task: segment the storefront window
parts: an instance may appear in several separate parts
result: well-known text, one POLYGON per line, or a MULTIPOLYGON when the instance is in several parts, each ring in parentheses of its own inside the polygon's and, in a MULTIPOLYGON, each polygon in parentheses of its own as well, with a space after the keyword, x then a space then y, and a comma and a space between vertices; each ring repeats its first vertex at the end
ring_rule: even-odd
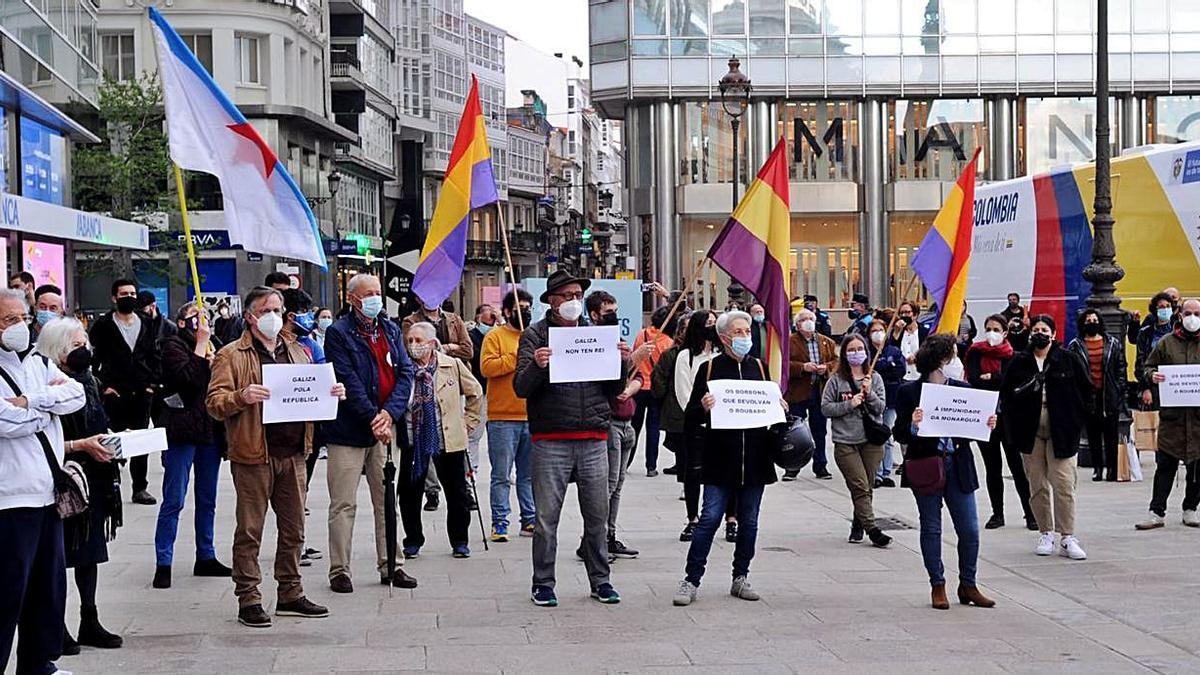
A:
POLYGON ((943 99, 939 100, 898 100, 888 104, 889 124, 888 154, 892 181, 929 179, 947 181, 954 181, 970 160, 977 148, 984 148, 979 164, 979 172, 986 172, 988 158, 987 142, 988 134, 982 99, 943 99))
POLYGON ((1153 108, 1154 115, 1153 128, 1155 143, 1179 143, 1189 141, 1200 140, 1200 97, 1188 96, 1161 96, 1155 98, 1153 108))
MULTIPOLYGON (((1094 158, 1095 136, 1095 103, 1093 98, 1027 98, 1019 108, 1019 164, 1025 175, 1042 173, 1056 166, 1090 161, 1094 158)), ((1119 153, 1115 140, 1120 138, 1120 122, 1114 100, 1110 98, 1111 144, 1114 157, 1119 153)))
MULTIPOLYGON (((911 263, 920 244, 928 232, 936 212, 894 212, 889 214, 889 225, 891 250, 889 252, 890 274, 892 282, 890 292, 892 296, 885 300, 887 305, 894 306, 899 302, 898 294, 907 289, 914 276, 911 263)), ((921 302, 923 307, 928 305, 927 292, 923 284, 917 283, 912 286, 907 299, 921 302)), ((983 317, 976 317, 979 321, 983 317)))
POLYGON ((780 123, 782 127, 778 133, 786 137, 791 151, 790 179, 794 181, 822 181, 853 180, 857 174, 858 148, 857 103, 841 101, 804 101, 784 104, 781 108, 780 123))
MULTIPOLYGON (((729 117, 725 112, 720 102, 711 102, 690 102, 683 105, 679 121, 679 143, 678 148, 682 184, 723 183, 733 182, 733 136, 729 117)), ((747 134, 748 120, 743 116, 739 131, 739 175, 743 184, 748 182, 747 174, 748 170, 747 157, 748 153, 747 134)))
POLYGON ((22 189, 23 196, 60 205, 64 204, 66 141, 58 132, 23 116, 20 121, 22 189))

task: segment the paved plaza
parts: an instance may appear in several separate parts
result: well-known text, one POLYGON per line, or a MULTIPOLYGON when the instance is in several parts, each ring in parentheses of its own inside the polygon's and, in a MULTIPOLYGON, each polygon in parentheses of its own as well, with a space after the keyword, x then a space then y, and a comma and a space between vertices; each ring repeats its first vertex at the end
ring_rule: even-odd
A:
MULTIPOLYGON (((877 516, 897 520, 894 544, 887 550, 846 543, 851 505, 840 477, 774 484, 766 492, 751 579, 764 598, 755 604, 728 596, 732 544, 716 543, 698 601, 688 609, 671 606, 688 546, 677 541, 685 514, 673 476, 644 477, 640 450, 624 490, 621 538, 642 556, 614 563, 613 580, 624 601, 608 607, 589 599, 586 575, 573 553, 581 525, 576 501, 569 498, 560 532, 557 609, 537 608, 530 603, 530 539, 515 539, 484 551, 474 522, 471 559, 452 560, 444 531, 445 510, 426 515, 427 546, 406 568, 421 583, 417 590, 387 592, 374 572, 369 500, 362 485, 354 544, 356 593, 336 596, 327 588, 327 559, 303 569, 308 597, 332 610, 329 619, 276 618, 272 629, 253 629, 238 625, 232 584, 228 580, 192 578, 191 509, 182 518, 172 590, 152 590, 155 507, 127 506, 119 539, 111 545, 113 560, 101 568, 99 609, 106 626, 125 637, 125 648, 107 652, 86 648, 81 656, 61 659, 60 666, 76 673, 353 672, 429 671, 438 672, 913 672, 1200 672, 1200 532, 1179 524, 1182 481, 1173 494, 1167 529, 1138 534, 1131 525, 1146 514, 1150 483, 1091 483, 1089 469, 1080 469, 1078 534, 1090 557, 1082 562, 1033 556, 1034 534, 1024 530, 1015 493, 1008 482, 1007 528, 983 532, 979 581, 999 605, 992 610, 954 605, 949 612, 932 611, 918 544, 915 504, 908 489, 877 490, 877 516)), ((326 491, 322 461, 313 483, 308 531, 311 545, 326 550, 326 491)), ((234 492, 226 469, 218 503, 218 556, 229 563, 234 492)), ((263 562, 269 611, 275 592, 270 575, 275 530, 268 526, 263 562)), ((952 536, 945 550, 949 591, 957 582, 952 536)), ((72 586, 68 601, 68 623, 77 626, 77 597, 72 586)), ((991 512, 979 490, 981 521, 991 512)), ((1149 480, 1154 464, 1148 453, 1142 459, 1149 480)), ((160 484, 161 470, 152 463, 152 485, 160 484)))

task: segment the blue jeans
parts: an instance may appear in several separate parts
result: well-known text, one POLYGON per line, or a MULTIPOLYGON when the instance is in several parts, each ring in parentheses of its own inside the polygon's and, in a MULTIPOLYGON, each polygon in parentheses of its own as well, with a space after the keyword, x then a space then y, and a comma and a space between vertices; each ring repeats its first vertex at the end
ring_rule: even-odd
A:
MULTIPOLYGON (((884 445, 884 454, 876 478, 881 479, 889 477, 894 466, 894 454, 897 444, 893 436, 891 436, 884 445)), ((883 422, 890 428, 894 426, 897 415, 896 409, 892 406, 885 409, 883 416, 883 422)))
POLYGON ((686 579, 698 587, 704 572, 715 534, 725 519, 727 502, 736 495, 738 506, 737 510, 738 532, 735 547, 732 571, 733 578, 747 575, 755 550, 759 513, 764 487, 760 485, 736 488, 718 485, 705 485, 700 519, 696 526, 693 539, 688 550, 686 568, 686 579))
POLYGON ((812 463, 813 472, 818 475, 827 473, 826 437, 827 427, 826 419, 821 410, 821 390, 814 386, 812 393, 807 401, 794 403, 789 406, 791 414, 808 420, 815 446, 812 463))
POLYGON ((516 489, 522 527, 531 524, 535 521, 535 505, 532 482, 532 442, 527 422, 515 421, 489 421, 487 425, 488 449, 491 466, 490 488, 489 493, 491 515, 493 525, 501 524, 508 525, 510 512, 510 490, 509 477, 515 465, 517 478, 516 489))
POLYGON ((645 464, 647 471, 656 470, 659 452, 660 436, 660 407, 651 390, 643 390, 635 394, 636 409, 632 422, 635 435, 641 436, 644 421, 645 423, 646 434, 645 449, 646 459, 645 464))
POLYGON ((171 566, 173 559, 173 549, 176 538, 179 519, 185 501, 190 475, 194 467, 196 477, 194 488, 195 505, 194 522, 196 541, 196 561, 215 559, 214 538, 214 521, 217 489, 221 459, 220 451, 214 444, 204 445, 172 445, 162 455, 164 467, 163 496, 157 521, 155 536, 155 549, 158 566, 171 566))
POLYGON ((945 584, 944 569, 942 561, 942 504, 945 504, 950 513, 958 540, 957 547, 959 562, 959 580, 962 585, 975 586, 979 545, 979 525, 973 492, 963 492, 960 487, 957 471, 951 457, 946 457, 946 486, 942 495, 924 496, 915 496, 919 512, 920 526, 920 545, 923 559, 932 585, 945 584))

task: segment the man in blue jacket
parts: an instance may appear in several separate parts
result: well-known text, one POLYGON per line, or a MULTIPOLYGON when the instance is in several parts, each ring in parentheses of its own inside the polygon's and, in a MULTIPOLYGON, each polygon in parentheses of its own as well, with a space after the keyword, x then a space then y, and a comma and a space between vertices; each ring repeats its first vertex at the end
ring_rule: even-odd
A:
POLYGON ((411 362, 406 352, 400 327, 383 315, 383 298, 379 280, 372 275, 360 274, 350 278, 347 291, 351 311, 327 328, 325 340, 325 356, 334 367, 336 379, 346 387, 346 400, 339 406, 337 419, 323 427, 328 450, 327 477, 330 499, 328 522, 331 590, 340 593, 353 593, 350 563, 359 478, 365 471, 372 501, 377 562, 381 583, 401 588, 416 588, 417 581, 398 568, 391 579, 387 575, 383 472, 387 450, 396 439, 410 399, 413 378, 411 362))

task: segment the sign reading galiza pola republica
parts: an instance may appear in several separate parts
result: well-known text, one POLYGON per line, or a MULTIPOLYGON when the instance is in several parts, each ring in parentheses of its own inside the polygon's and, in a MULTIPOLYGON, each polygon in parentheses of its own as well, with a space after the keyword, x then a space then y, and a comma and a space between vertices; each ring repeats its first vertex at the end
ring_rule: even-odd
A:
POLYGON ((711 412, 711 425, 713 429, 749 429, 766 427, 786 420, 781 403, 780 387, 777 383, 769 381, 743 380, 727 380, 708 381, 709 392, 715 397, 716 402, 711 412))
POLYGON ((588 326, 584 327, 553 327, 549 329, 548 345, 551 350, 549 369, 551 383, 589 382, 621 379, 620 330, 619 326, 588 326))
POLYGON ((1158 369, 1167 379, 1159 385, 1160 403, 1162 407, 1200 407, 1200 365, 1180 365, 1176 366, 1160 366, 1158 369))
POLYGON ((336 381, 332 364, 264 364, 262 368, 263 386, 270 390, 270 398, 263 402, 263 423, 303 422, 331 420, 337 417, 338 399, 331 394, 336 381))
POLYGON ((991 431, 987 425, 988 420, 996 411, 999 392, 924 383, 922 387, 920 406, 923 412, 923 419, 918 428, 918 437, 945 437, 962 438, 986 441, 990 439, 991 431))

